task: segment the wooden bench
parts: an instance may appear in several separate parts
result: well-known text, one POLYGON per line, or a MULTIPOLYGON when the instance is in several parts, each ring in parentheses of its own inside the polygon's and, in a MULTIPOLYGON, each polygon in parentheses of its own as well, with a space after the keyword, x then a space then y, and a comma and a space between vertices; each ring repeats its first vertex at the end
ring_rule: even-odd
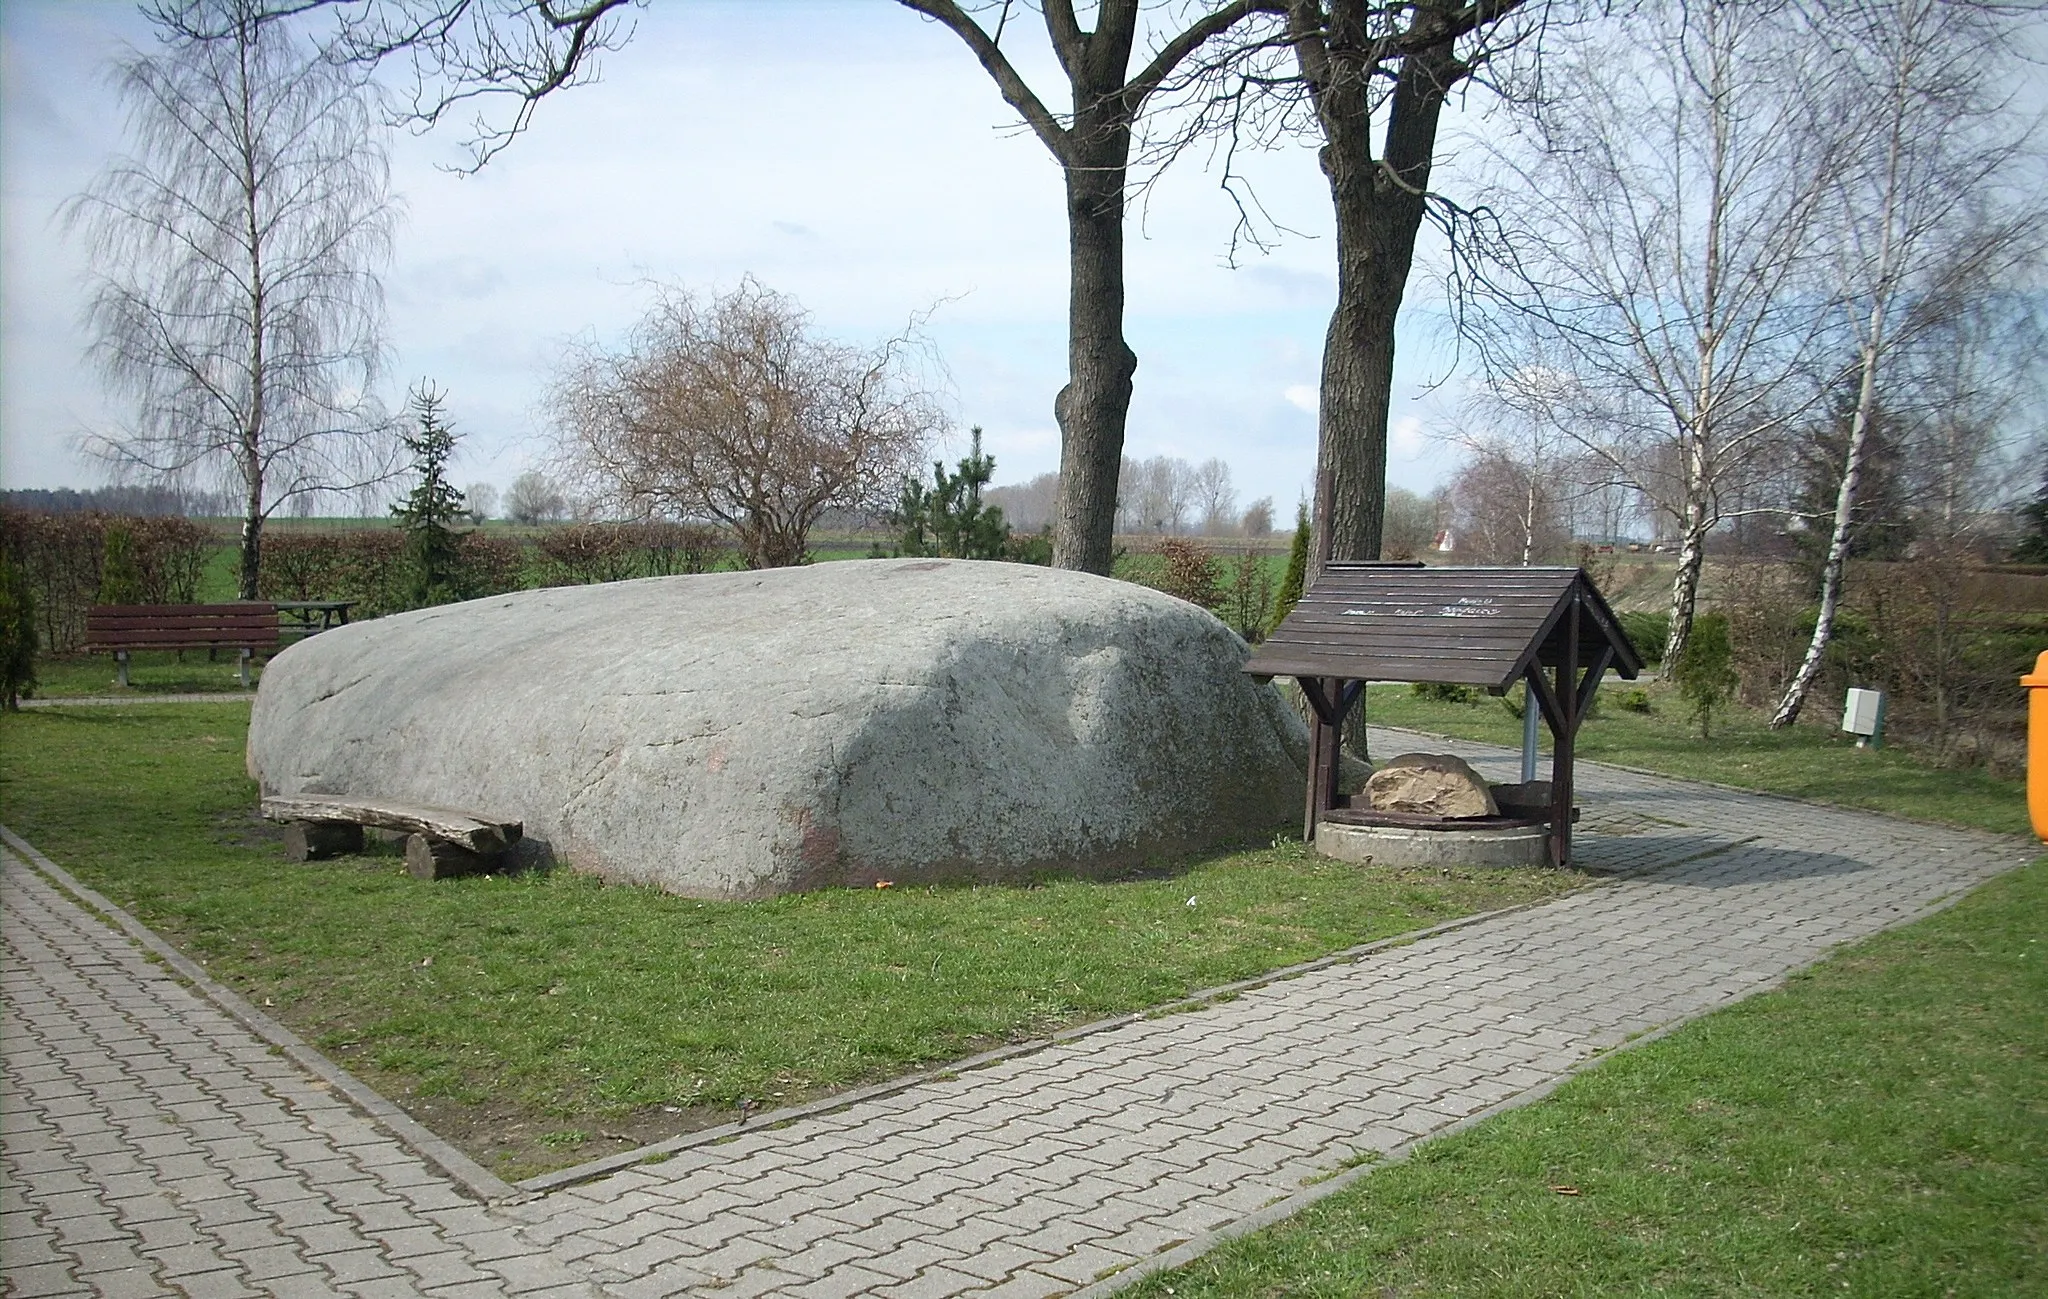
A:
POLYGON ((275 652, 279 643, 279 625, 275 605, 265 602, 240 602, 223 604, 94 606, 87 611, 85 650, 92 652, 114 652, 120 686, 128 686, 129 653, 134 650, 239 649, 239 669, 242 687, 250 686, 249 663, 255 652, 275 652))
POLYGON ((290 860, 302 862, 362 851, 365 826, 406 832, 407 871, 418 879, 437 879, 493 871, 523 834, 522 822, 493 820, 450 808, 391 800, 332 795, 304 794, 262 798, 259 810, 266 819, 287 822, 286 851, 290 860))

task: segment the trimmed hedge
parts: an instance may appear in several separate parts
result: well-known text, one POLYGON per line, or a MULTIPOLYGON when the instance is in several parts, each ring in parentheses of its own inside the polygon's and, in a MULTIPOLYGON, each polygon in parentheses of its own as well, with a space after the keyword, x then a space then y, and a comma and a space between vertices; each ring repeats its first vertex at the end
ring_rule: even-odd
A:
POLYGON ((223 540, 207 526, 177 516, 123 516, 92 513, 51 514, 7 508, 0 510, 0 544, 32 598, 40 649, 49 655, 74 652, 84 643, 86 610, 99 602, 109 533, 117 538, 115 550, 122 555, 123 583, 146 604, 196 603, 207 559, 223 540))

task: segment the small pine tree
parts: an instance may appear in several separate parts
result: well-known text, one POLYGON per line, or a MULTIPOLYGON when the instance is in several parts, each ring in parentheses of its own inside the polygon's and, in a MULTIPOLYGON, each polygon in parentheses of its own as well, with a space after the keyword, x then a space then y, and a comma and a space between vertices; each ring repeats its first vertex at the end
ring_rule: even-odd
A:
POLYGON ((1307 502, 1298 503, 1297 520, 1288 562, 1266 631, 1267 636, 1272 635, 1300 600, 1305 586, 1311 539, 1311 523, 1307 502))
POLYGON ((26 575, 4 551, 0 551, 0 701, 9 711, 18 710, 20 698, 32 696, 37 683, 34 661, 38 646, 33 595, 26 575))
POLYGON ((957 463, 957 472, 949 473, 942 462, 934 461, 932 486, 927 487, 921 479, 905 478, 898 506, 890 520, 899 530, 899 550, 901 554, 968 559, 1005 559, 1011 532, 1000 508, 982 504, 982 491, 992 479, 996 461, 982 450, 983 430, 973 427, 971 453, 957 463))
MULTIPOLYGON (((898 529, 897 555, 927 557, 938 552, 932 536, 933 493, 920 478, 906 476, 903 481, 898 506, 889 516, 890 523, 898 529)), ((935 474, 944 475, 943 463, 934 461, 935 474)), ((880 546, 877 542, 874 557, 881 557, 880 546)))
POLYGON ((102 562, 98 601, 104 605, 136 605, 143 603, 143 577, 136 553, 133 531, 125 525, 116 523, 106 527, 102 545, 102 562))
POLYGON ((1733 667, 1728 619, 1722 612, 1702 614, 1697 618, 1672 676, 1694 719, 1699 723, 1701 739, 1710 738, 1711 715, 1727 703, 1740 681, 1733 667))
POLYGON ((406 608, 418 608, 462 600, 461 539, 451 526, 466 510, 463 493, 453 487, 445 477, 457 437, 441 417, 445 394, 422 381, 409 395, 415 429, 400 434, 400 441, 412 455, 419 482, 392 512, 406 533, 405 559, 408 571, 405 592, 406 608))

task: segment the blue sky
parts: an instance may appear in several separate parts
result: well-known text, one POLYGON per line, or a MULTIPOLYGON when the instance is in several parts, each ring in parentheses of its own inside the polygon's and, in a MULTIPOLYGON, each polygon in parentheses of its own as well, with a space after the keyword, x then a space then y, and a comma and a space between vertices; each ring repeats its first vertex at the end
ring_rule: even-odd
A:
MULTIPOLYGON (((805 303, 822 331, 854 340, 877 340, 927 308, 959 429, 982 424, 1004 483, 1057 468, 1059 446, 1050 404, 1065 375, 1066 252, 1059 171, 953 36, 886 0, 783 0, 779 4, 654 0, 628 47, 604 61, 602 81, 544 102, 531 132, 474 177, 440 169, 461 159, 456 131, 393 140, 394 185, 406 208, 387 284, 394 395, 416 377, 441 384, 463 443, 456 478, 505 485, 546 450, 538 398, 568 338, 618 339, 649 303, 649 279, 714 290, 749 274, 805 303)), ((1285 512, 1311 476, 1320 344, 1333 294, 1328 202, 1310 147, 1297 145, 1254 162, 1261 199, 1298 236, 1227 266, 1234 211, 1196 157, 1177 165, 1135 210, 1129 234, 1128 335, 1140 358, 1126 454, 1227 459, 1244 500, 1271 494, 1285 512)), ((70 449, 79 431, 119 423, 83 360, 81 264, 53 215, 122 146, 118 110, 101 72, 121 43, 150 39, 131 4, 99 0, 7 0, 0 8, 0 482, 11 488, 93 484, 99 474, 70 449)), ((1397 376, 1391 481, 1422 490, 1446 477, 1452 453, 1427 435, 1445 408, 1425 390, 1448 364, 1417 279, 1397 376)), ((1048 55, 1032 69, 1041 96, 1059 101, 1048 55)))

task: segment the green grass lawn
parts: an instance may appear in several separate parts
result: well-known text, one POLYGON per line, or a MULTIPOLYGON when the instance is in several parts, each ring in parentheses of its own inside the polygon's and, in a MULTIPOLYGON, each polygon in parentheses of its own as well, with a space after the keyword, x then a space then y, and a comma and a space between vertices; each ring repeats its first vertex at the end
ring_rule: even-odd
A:
POLYGON ((1608 1061, 1542 1101, 1421 1147, 1413 1159, 1381 1170, 1284 1223, 1226 1245, 1183 1268, 1148 1279, 1130 1293, 1143 1299, 1220 1297, 1491 1296, 2011 1296, 2048 1294, 2048 937, 2048 861, 1985 886, 1947 913, 1864 943, 1766 993, 1608 1061))
POLYGON ((568 872, 424 883, 408 877, 396 856, 367 856, 299 866, 283 861, 275 831, 253 818, 256 795, 241 766, 248 708, 240 704, 37 710, 0 718, 0 815, 13 829, 480 1159, 513 1178, 730 1117, 742 1098, 769 1108, 1180 995, 1470 912, 1550 897, 1584 880, 1549 871, 1370 873, 1307 855, 1297 843, 1167 864, 1159 875, 1112 883, 1049 880, 1034 886, 828 891, 755 903, 695 902, 636 887, 606 886, 568 872))
MULTIPOLYGON (((210 661, 206 650, 190 650, 180 653, 169 651, 136 651, 131 654, 128 688, 124 691, 117 683, 117 667, 111 653, 38 659, 35 667, 38 683, 33 697, 50 699, 196 693, 246 693, 240 683, 236 651, 222 650, 210 661)), ((263 659, 254 660, 249 673, 252 684, 260 680, 263 659)))
MULTIPOLYGON (((1817 711, 1807 723, 1772 732, 1763 711, 1733 706, 1713 720, 1711 741, 1702 741, 1669 686, 1649 686, 1653 713, 1631 713, 1616 706, 1616 696, 1629 685, 1611 677, 1602 687, 1599 711, 1580 730, 1577 754, 1586 758, 1927 821, 1952 823, 2005 833, 2028 833, 2024 783, 1976 769, 1943 769, 1908 751, 1893 748, 1860 750, 1817 711)), ((1472 703, 1447 703, 1421 698, 1404 684, 1372 687, 1367 710, 1371 724, 1402 727, 1519 748, 1523 724, 1497 698, 1481 695, 1472 703)))

